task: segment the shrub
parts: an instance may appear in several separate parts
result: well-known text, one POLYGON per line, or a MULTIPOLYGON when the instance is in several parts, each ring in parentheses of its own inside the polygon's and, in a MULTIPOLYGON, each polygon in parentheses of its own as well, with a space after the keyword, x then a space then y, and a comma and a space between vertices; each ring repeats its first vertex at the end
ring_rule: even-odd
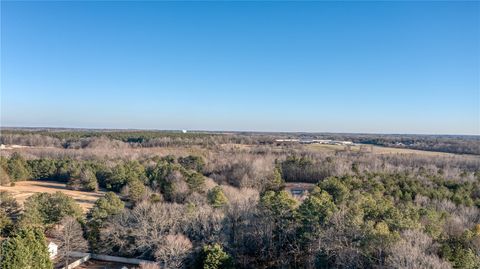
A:
POLYGON ((225 252, 220 244, 216 243, 212 245, 207 245, 203 247, 202 254, 202 269, 225 269, 234 268, 233 264, 233 260, 229 254, 225 252))
POLYGON ((188 155, 190 156, 182 157, 178 158, 178 163, 184 167, 185 169, 194 170, 200 173, 204 171, 203 170, 205 165, 205 163, 202 157, 198 156, 188 155))
POLYGON ((183 171, 184 176, 189 187, 189 188, 191 191, 202 192, 205 184, 205 179, 203 175, 199 173, 195 172, 191 172, 183 171))
POLYGON ((147 192, 147 190, 144 184, 139 180, 132 180, 127 183, 127 184, 122 192, 126 194, 127 195, 129 200, 136 203, 137 202, 141 201, 145 196, 147 192))
POLYGON ((227 204, 228 203, 228 199, 227 198, 223 192, 222 188, 219 186, 217 186, 213 188, 208 192, 208 200, 210 205, 215 208, 220 208, 227 204))
POLYGON ((471 269, 480 267, 480 258, 470 246, 470 242, 472 238, 473 233, 466 231, 461 236, 449 238, 441 247, 440 251, 442 256, 446 259, 451 262, 454 268, 460 268, 471 269))

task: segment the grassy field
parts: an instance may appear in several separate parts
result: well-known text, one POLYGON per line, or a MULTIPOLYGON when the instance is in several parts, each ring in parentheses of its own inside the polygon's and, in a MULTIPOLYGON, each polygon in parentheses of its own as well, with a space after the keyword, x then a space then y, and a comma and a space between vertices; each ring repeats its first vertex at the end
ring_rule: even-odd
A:
MULTIPOLYGON (((428 156, 451 156, 456 155, 451 153, 438 152, 418 150, 411 149, 397 148, 366 145, 359 146, 355 144, 354 146, 350 146, 349 150, 354 152, 358 152, 362 150, 376 154, 414 154, 428 156)), ((327 151, 342 151, 347 149, 347 147, 342 145, 313 144, 306 145, 306 147, 312 150, 327 151)))
POLYGON ((196 155, 204 155, 207 150, 198 146, 174 147, 159 147, 137 148, 132 148, 128 147, 124 148, 95 148, 73 149, 67 149, 52 147, 14 147, 8 146, 4 149, 0 149, 0 156, 9 157, 12 153, 17 152, 28 159, 33 158, 47 158, 45 157, 54 158, 66 158, 64 157, 87 159, 100 157, 104 159, 116 159, 120 158, 137 159, 147 157, 173 155, 187 155, 191 154, 196 155))
POLYGON ((57 182, 47 181, 20 181, 15 183, 15 186, 9 187, 4 186, 0 186, 0 191, 4 190, 10 192, 19 203, 23 204, 27 198, 35 193, 44 192, 49 193, 53 193, 57 191, 60 191, 73 198, 82 208, 85 212, 92 207, 96 200, 106 194, 102 191, 96 192, 86 192, 80 191, 70 190, 66 188, 66 184, 57 182))

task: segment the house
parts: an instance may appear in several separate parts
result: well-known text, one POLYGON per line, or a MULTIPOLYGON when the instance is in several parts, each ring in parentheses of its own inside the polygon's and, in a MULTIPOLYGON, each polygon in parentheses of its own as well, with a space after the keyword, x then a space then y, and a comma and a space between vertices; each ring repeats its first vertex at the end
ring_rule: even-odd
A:
POLYGON ((304 183, 296 182, 294 183, 290 182, 285 184, 285 190, 289 192, 296 199, 302 201, 307 197, 310 192, 314 189, 315 185, 311 183, 304 183))
POLYGON ((275 142, 300 142, 300 140, 298 139, 276 139, 275 142))
POLYGON ((49 256, 50 258, 54 258, 58 253, 58 245, 52 242, 49 242, 48 246, 49 256))

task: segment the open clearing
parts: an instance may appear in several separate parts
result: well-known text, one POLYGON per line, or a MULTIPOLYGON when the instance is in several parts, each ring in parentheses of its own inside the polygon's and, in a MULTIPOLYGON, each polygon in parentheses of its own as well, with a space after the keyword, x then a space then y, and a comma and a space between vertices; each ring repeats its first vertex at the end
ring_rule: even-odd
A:
POLYGON ((22 204, 24 203, 26 199, 35 193, 45 192, 48 193, 52 193, 60 191, 73 198, 82 208, 85 212, 92 207, 96 200, 101 197, 106 193, 102 191, 94 192, 86 192, 80 191, 70 190, 66 188, 66 184, 57 182, 49 181, 39 181, 19 181, 15 183, 15 186, 10 187, 4 186, 0 186, 0 191, 4 190, 10 192, 17 201, 22 204))
MULTIPOLYGON (((428 156, 454 156, 458 154, 439 152, 431 151, 427 151, 401 148, 385 147, 369 145, 354 145, 350 146, 350 150, 354 152, 358 152, 362 148, 368 152, 376 154, 412 154, 428 156)), ((338 145, 316 144, 310 144, 305 146, 313 150, 326 151, 340 151, 348 149, 343 145, 338 145)))

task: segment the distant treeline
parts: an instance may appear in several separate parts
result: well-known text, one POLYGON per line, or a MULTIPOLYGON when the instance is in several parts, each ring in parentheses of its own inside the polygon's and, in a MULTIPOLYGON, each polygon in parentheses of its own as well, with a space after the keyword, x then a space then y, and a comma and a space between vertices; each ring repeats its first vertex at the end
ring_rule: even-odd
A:
POLYGON ((302 134, 294 136, 284 135, 288 138, 295 137, 314 139, 329 139, 336 140, 351 141, 355 143, 400 148, 412 149, 461 154, 471 154, 480 155, 480 136, 456 135, 410 135, 388 134, 302 134))
POLYGON ((79 140, 87 138, 100 137, 106 137, 110 139, 119 140, 128 143, 144 143, 153 139, 160 138, 203 138, 214 135, 216 134, 202 133, 187 133, 171 131, 106 131, 84 130, 74 131, 76 130, 61 131, 37 130, 39 131, 25 130, 14 130, 7 129, 2 131, 2 136, 7 135, 30 135, 34 134, 43 136, 47 136, 58 139, 67 141, 72 140, 79 140))
POLYGON ((193 132, 187 133, 171 131, 97 131, 91 130, 71 131, 33 130, 5 129, 1 131, 0 139, 0 143, 8 145, 41 146, 47 146, 69 148, 81 148, 92 147, 93 144, 100 139, 107 140, 111 140, 124 143, 134 147, 152 147, 197 145, 206 146, 226 143, 243 144, 251 144, 266 143, 265 139, 243 135, 218 134, 214 133, 193 132))
MULTIPOLYGON (((121 130, 110 130, 106 131, 98 130, 52 129, 7 129, 1 129, 0 144, 12 144, 28 146, 48 146, 68 148, 80 148, 93 147, 99 139, 121 142, 133 147, 188 146, 192 145, 209 146, 229 143, 234 144, 261 145, 269 145, 276 144, 276 139, 281 138, 345 140, 357 143, 389 147, 413 149, 451 153, 480 155, 480 136, 444 135, 400 135, 394 134, 390 135, 384 134, 320 134, 298 133, 258 133, 238 132, 226 133, 204 132, 161 131, 121 130)), ((115 147, 122 146, 117 143, 115 147)))
POLYGON ((355 142, 366 144, 370 144, 382 146, 413 149, 462 154, 473 154, 480 155, 480 136, 423 136, 419 135, 415 136, 393 136, 381 137, 370 137, 351 139, 355 142))

